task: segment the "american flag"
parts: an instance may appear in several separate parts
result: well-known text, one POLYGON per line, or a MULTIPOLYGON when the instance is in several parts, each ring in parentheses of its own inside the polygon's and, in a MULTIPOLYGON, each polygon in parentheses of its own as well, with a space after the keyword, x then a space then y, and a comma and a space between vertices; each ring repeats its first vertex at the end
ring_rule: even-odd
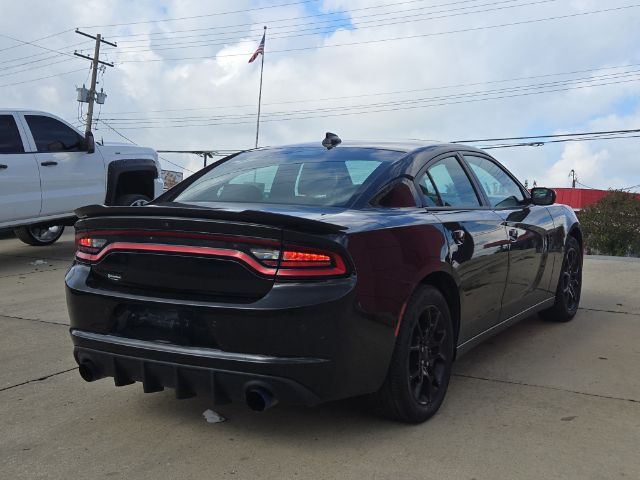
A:
POLYGON ((262 39, 258 47, 249 60, 248 63, 252 63, 257 57, 260 54, 264 55, 264 51, 265 41, 266 31, 263 35, 262 39))

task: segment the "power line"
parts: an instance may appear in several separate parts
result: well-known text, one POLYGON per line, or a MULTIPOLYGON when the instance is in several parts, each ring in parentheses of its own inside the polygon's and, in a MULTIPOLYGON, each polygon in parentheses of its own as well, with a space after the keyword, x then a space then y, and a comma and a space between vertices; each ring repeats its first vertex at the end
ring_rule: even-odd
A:
MULTIPOLYGON (((40 57, 44 55, 49 55, 49 52, 42 52, 26 56, 18 57, 0 62, 0 65, 4 65, 10 63, 24 60, 36 57, 40 57)), ((85 41, 80 42, 62 47, 58 50, 63 51, 80 46, 81 45, 85 45, 89 42, 85 41)), ((0 70, 15 68, 26 64, 35 63, 36 61, 16 65, 11 65, 0 67, 0 70)), ((57 53, 44 58, 37 61, 44 61, 49 59, 56 58, 63 53, 57 53)))
MULTIPOLYGON (((415 98, 411 99, 386 102, 357 105, 345 105, 333 107, 309 109, 305 110, 273 112, 267 112, 264 116, 272 116, 322 112, 341 111, 347 109, 356 108, 360 109, 387 106, 420 103, 448 99, 464 98, 470 96, 488 95, 492 94, 509 92, 524 91, 534 89, 548 88, 552 86, 561 85, 577 84, 615 78, 623 78, 640 74, 640 69, 635 71, 607 74, 598 76, 588 77, 536 84, 516 86, 490 90, 486 90, 433 97, 415 98)), ((183 122, 217 119, 240 118, 251 117, 253 113, 245 114, 227 114, 219 116, 209 116, 171 117, 165 116, 158 118, 151 117, 110 118, 111 121, 122 122, 154 123, 167 121, 172 122, 176 121, 183 122)))
MULTIPOLYGON (((492 92, 475 94, 485 96, 486 98, 465 98, 461 100, 432 103, 434 98, 418 100, 410 100, 403 102, 409 106, 397 106, 398 102, 388 102, 390 108, 381 108, 373 110, 363 110, 363 108, 371 108, 372 105, 351 108, 361 108, 357 111, 353 110, 343 111, 345 107, 339 107, 340 113, 332 113, 323 109, 318 109, 307 113, 323 112, 321 114, 309 115, 299 112, 283 112, 279 115, 290 115, 277 118, 273 118, 273 114, 266 114, 266 122, 310 119, 324 117, 337 117, 404 110, 433 107, 500 99, 511 98, 564 91, 638 81, 638 77, 630 80, 622 80, 593 84, 556 88, 538 91, 488 97, 492 92)), ((227 122, 212 122, 197 124, 189 123, 183 120, 171 128, 180 128, 221 125, 236 125, 249 123, 249 121, 227 122)), ((134 127, 121 126, 121 128, 165 128, 167 127, 143 125, 138 119, 134 127)), ((383 104, 373 104, 374 107, 383 104)), ((468 95, 470 94, 463 94, 457 97, 468 95)), ((220 119, 229 118, 225 116, 220 119)), ((119 122, 128 120, 124 119, 119 122)))
MULTIPOLYGON (((103 120, 98 118, 97 122, 101 123, 106 126, 122 138, 134 145, 139 146, 136 142, 132 140, 128 137, 117 130, 108 123, 103 120)), ((191 173, 195 173, 195 172, 185 167, 171 161, 162 156, 158 157, 170 164, 182 169, 191 173)))
POLYGON ((5 87, 18 85, 28 83, 60 76, 62 76, 83 71, 85 71, 84 67, 83 69, 74 70, 50 75, 46 76, 23 81, 6 84, 0 85, 0 88, 5 87))
POLYGON ((573 133, 567 134, 557 134, 547 135, 531 136, 496 138, 483 139, 461 140, 454 141, 450 143, 472 143, 487 142, 504 141, 521 140, 545 138, 576 137, 574 136, 586 136, 610 134, 629 133, 635 133, 640 132, 640 129, 628 129, 626 130, 598 131, 573 133))
POLYGON ((171 22, 175 21, 188 20, 233 14, 250 12, 286 6, 299 5, 315 2, 317 0, 303 0, 299 1, 266 6, 247 9, 238 10, 205 14, 183 17, 179 17, 131 22, 110 24, 86 26, 80 27, 85 29, 92 28, 98 28, 124 26, 157 23, 171 22))
MULTIPOLYGON (((0 67, 0 71, 12 70, 13 69, 21 67, 27 65, 31 65, 35 63, 38 63, 51 60, 55 58, 59 58, 59 54, 54 54, 56 55, 51 55, 43 58, 29 61, 14 65, 4 67, 0 67)), ((64 60, 67 61, 66 57, 64 60)), ((39 55, 43 55, 43 54, 37 54, 39 55)), ((49 54, 45 54, 44 55, 48 55, 49 54)))
MULTIPOLYGON (((436 32, 399 37, 394 37, 372 40, 334 44, 292 48, 277 50, 270 50, 269 54, 280 53, 300 52, 302 51, 370 44, 382 43, 390 41, 395 41, 439 36, 453 34, 486 30, 500 28, 552 21, 623 10, 633 8, 638 8, 640 4, 629 5, 605 9, 588 11, 556 16, 512 22, 494 25, 476 27, 440 32, 436 32)), ((119 63, 138 63, 170 61, 178 61, 200 59, 210 59, 210 56, 200 56, 173 58, 158 58, 131 60, 124 60, 119 63)), ((228 57, 245 56, 249 55, 253 52, 244 52, 246 53, 226 54, 216 55, 216 58, 228 57)))
MULTIPOLYGON (((447 89, 512 82, 558 76, 563 76, 633 67, 640 66, 640 63, 631 64, 608 67, 602 67, 570 71, 566 72, 558 72, 519 77, 515 77, 507 79, 491 80, 480 82, 466 83, 436 86, 417 89, 402 90, 343 96, 322 97, 311 99, 301 99, 264 103, 262 105, 278 105, 289 104, 312 103, 346 99, 381 96, 401 94, 447 89)), ((140 113, 157 113, 210 110, 248 108, 255 108, 254 104, 245 104, 243 105, 229 105, 210 107, 203 107, 172 109, 163 109, 139 111, 131 111, 111 112, 111 115, 128 115, 140 113)))
MULTIPOLYGON (((119 38, 125 38, 158 35, 164 35, 167 33, 180 33, 197 32, 238 27, 245 26, 252 26, 257 24, 261 25, 268 21, 270 25, 276 22, 281 22, 294 20, 309 19, 320 17, 335 15, 350 15, 354 12, 359 11, 399 6, 402 5, 424 2, 426 0, 408 0, 392 3, 379 5, 355 8, 351 8, 347 11, 339 11, 320 13, 301 16, 277 19, 266 19, 249 23, 234 24, 218 25, 201 28, 174 30, 170 30, 159 32, 153 32, 133 34, 125 34, 119 35, 119 38)), ((462 0, 441 4, 428 6, 428 8, 438 8, 443 6, 447 6, 460 4, 476 2, 480 0, 462 0)), ((269 28, 283 28, 275 26, 269 28)), ((512 2, 517 0, 508 0, 512 2)))
POLYGON ((3 77, 10 76, 26 72, 29 72, 43 68, 45 68, 62 63, 67 63, 71 60, 68 58, 64 58, 64 59, 37 66, 34 66, 11 72, 5 73, 0 74, 0 78, 3 77))
POLYGON ((625 135, 615 136, 601 135, 603 136, 585 137, 578 136, 577 137, 546 141, 542 141, 508 144, 498 145, 480 146, 480 148, 484 150, 522 147, 541 147, 550 144, 559 143, 578 142, 604 140, 615 140, 636 138, 640 138, 640 135, 625 135))
POLYGON ((65 55, 73 57, 73 55, 66 52, 53 49, 39 45, 33 42, 25 41, 0 33, 0 36, 4 37, 23 44, 33 46, 47 51, 52 52, 63 55, 65 55))
MULTIPOLYGON (((357 30, 422 21, 427 21, 473 14, 490 12, 554 2, 558 0, 539 0, 513 5, 496 6, 506 3, 511 3, 519 0, 503 0, 501 1, 432 12, 419 15, 413 14, 389 18, 390 13, 373 14, 367 16, 385 16, 384 21, 377 19, 362 21, 353 18, 347 19, 338 19, 337 21, 343 23, 333 23, 322 26, 316 26, 320 23, 336 22, 336 20, 328 20, 324 22, 316 22, 311 29, 308 22, 282 26, 274 28, 286 28, 302 26, 307 28, 277 32, 269 38, 273 40, 316 35, 324 33, 330 33, 333 29, 352 26, 354 21, 358 21, 357 30), (438 16, 433 16, 439 13, 444 13, 473 8, 479 8, 486 6, 494 6, 490 8, 468 12, 451 13, 438 16), (373 23, 383 21, 375 25, 366 25, 373 23)), ((234 36, 217 38, 213 39, 216 43, 211 43, 211 39, 182 42, 175 42, 175 39, 207 36, 206 34, 167 38, 168 43, 154 43, 153 48, 146 48, 142 45, 135 45, 128 49, 122 50, 118 53, 126 53, 169 50, 180 48, 192 48, 225 45, 230 41, 239 41, 245 39, 246 29, 230 32, 225 32, 221 35, 236 33, 244 34, 240 37, 234 36)), ((415 10, 422 10, 422 7, 393 13, 403 14, 415 10)), ((148 41, 144 39, 136 42, 148 41)))
POLYGON ((31 45, 38 46, 33 43, 43 40, 47 39, 66 33, 73 31, 73 29, 64 30, 59 32, 35 39, 30 42, 23 41, 9 36, 0 34, 1 35, 12 40, 20 43, 20 44, 7 47, 0 49, 0 52, 27 45, 31 45))

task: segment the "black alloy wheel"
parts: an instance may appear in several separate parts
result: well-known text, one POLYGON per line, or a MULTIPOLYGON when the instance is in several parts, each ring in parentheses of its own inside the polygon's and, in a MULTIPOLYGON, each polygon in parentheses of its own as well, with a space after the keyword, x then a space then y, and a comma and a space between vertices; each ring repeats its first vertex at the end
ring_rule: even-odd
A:
POLYGON ((447 369, 448 353, 445 344, 447 337, 447 330, 444 315, 435 305, 429 305, 421 314, 415 323, 411 337, 411 341, 407 358, 407 369, 409 385, 414 398, 419 404, 428 406, 439 399, 441 387, 446 384, 445 377, 447 369))
POLYGON ((558 283, 554 305, 550 308, 541 312, 540 315, 546 319, 554 321, 563 322, 571 320, 577 313, 581 296, 582 278, 582 269, 583 261, 582 252, 579 243, 573 236, 569 236, 566 243, 562 266, 558 283))
POLYGON ((444 400, 450 378, 455 348, 453 328, 448 304, 440 291, 433 286, 423 285, 418 288, 410 300, 401 323, 387 376, 380 390, 373 395, 374 406, 383 415, 392 419, 410 423, 422 423, 435 414, 444 400))
POLYGON ((562 291, 564 299, 566 310, 570 312, 577 310, 580 296, 581 278, 581 267, 579 259, 579 252, 574 248, 572 247, 567 250, 561 276, 562 291))

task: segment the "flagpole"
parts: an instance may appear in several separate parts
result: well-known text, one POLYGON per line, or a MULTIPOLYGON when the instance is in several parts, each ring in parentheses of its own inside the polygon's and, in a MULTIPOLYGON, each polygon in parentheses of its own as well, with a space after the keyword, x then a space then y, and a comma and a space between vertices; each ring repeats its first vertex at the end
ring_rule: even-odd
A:
MULTIPOLYGON (((258 105, 257 118, 256 133, 255 144, 255 148, 259 147, 258 146, 259 130, 260 123, 261 103, 262 86, 263 80, 263 75, 264 61, 265 53, 263 48, 262 56, 261 61, 261 70, 260 77, 259 96, 258 105)), ((267 26, 264 26, 264 36, 266 41, 266 34, 267 26)))

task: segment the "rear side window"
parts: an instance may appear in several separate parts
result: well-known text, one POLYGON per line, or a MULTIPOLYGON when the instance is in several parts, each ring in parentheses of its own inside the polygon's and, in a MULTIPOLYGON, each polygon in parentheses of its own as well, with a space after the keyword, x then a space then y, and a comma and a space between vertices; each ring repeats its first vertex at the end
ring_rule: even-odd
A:
POLYGON ((525 198, 522 191, 515 181, 497 164, 492 161, 482 157, 467 155, 463 156, 478 179, 480 184, 489 200, 491 206, 498 208, 504 208, 520 206, 526 203, 525 198))
POLYGON ((418 181, 419 187, 426 205, 432 205, 436 202, 436 206, 447 207, 472 208, 480 206, 480 202, 471 182, 456 157, 452 156, 439 160, 430 166, 418 181))
POLYGON ((38 152, 80 151, 82 147, 82 136, 65 124, 53 118, 44 116, 34 115, 26 115, 25 117, 34 139, 38 152))
POLYGON ((378 174, 389 166, 393 161, 402 157, 405 152, 359 148, 340 147, 329 150, 312 147, 292 147, 279 149, 257 150, 240 154, 214 168, 190 185, 173 200, 183 202, 236 202, 323 206, 345 206, 369 185, 378 174))
POLYGON ((14 117, 11 115, 0 115, 0 154, 24 153, 24 148, 14 117))

